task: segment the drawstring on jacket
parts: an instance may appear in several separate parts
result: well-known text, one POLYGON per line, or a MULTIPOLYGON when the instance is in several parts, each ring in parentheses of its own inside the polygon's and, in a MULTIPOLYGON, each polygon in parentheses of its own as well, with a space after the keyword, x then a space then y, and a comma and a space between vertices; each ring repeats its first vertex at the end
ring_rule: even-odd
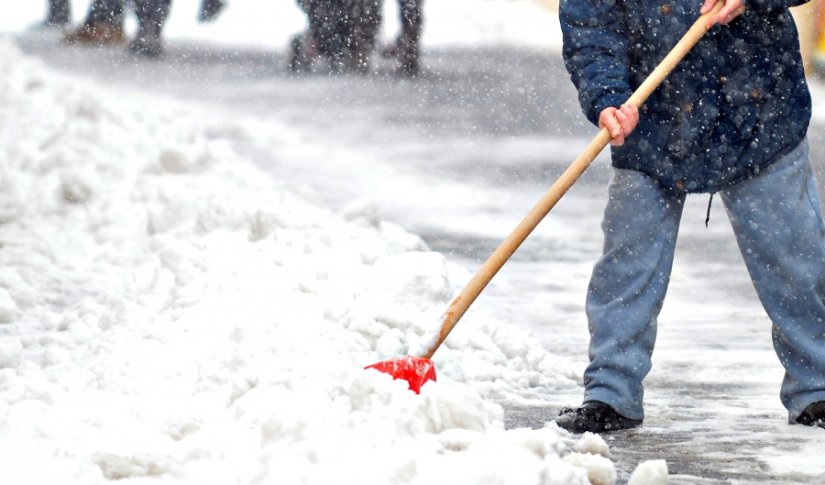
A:
POLYGON ((714 194, 715 193, 710 193, 705 222, 706 229, 709 225, 712 202, 714 194))

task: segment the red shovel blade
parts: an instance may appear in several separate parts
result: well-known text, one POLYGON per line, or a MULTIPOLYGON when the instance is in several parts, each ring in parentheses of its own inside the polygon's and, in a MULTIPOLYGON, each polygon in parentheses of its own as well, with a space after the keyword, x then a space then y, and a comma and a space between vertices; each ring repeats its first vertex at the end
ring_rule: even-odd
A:
POLYGON ((368 369, 375 369, 391 375, 395 379, 401 379, 406 380, 409 384, 409 388, 417 394, 420 392, 420 388, 429 380, 436 381, 435 367, 432 361, 428 359, 417 357, 405 357, 379 362, 366 367, 368 369))

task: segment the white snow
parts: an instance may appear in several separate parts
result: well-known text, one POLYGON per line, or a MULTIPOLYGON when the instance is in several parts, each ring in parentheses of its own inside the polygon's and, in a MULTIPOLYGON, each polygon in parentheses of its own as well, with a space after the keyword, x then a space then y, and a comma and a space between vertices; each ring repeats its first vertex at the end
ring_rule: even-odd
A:
POLYGON ((502 408, 491 399, 518 398, 526 386, 537 395, 575 384, 566 372, 554 371, 554 359, 527 335, 490 322, 464 327, 435 356, 440 379, 415 395, 400 381, 362 366, 393 356, 414 353, 432 338, 439 315, 467 275, 400 227, 378 220, 368 205, 353 204, 336 215, 309 201, 286 181, 276 182, 237 157, 221 137, 233 127, 182 105, 157 103, 56 75, 3 40, 0 44, 0 158, 2 162, 0 284, 0 484, 91 484, 127 478, 140 483, 342 483, 451 483, 586 483, 587 475, 607 484, 616 478, 611 463, 600 456, 569 451, 573 443, 555 425, 537 431, 503 429, 502 408))
POLYGON ((650 460, 639 464, 632 474, 627 485, 666 485, 668 482, 668 469, 665 460, 650 460))
POLYGON ((602 456, 608 458, 610 457, 609 447, 602 437, 596 434, 589 432, 584 432, 579 440, 574 446, 574 451, 582 453, 588 453, 602 456))
POLYGON ((588 474, 587 477, 590 484, 595 485, 611 485, 615 483, 617 479, 617 473, 613 464, 608 458, 598 455, 584 453, 572 452, 562 459, 567 463, 586 469, 588 474))

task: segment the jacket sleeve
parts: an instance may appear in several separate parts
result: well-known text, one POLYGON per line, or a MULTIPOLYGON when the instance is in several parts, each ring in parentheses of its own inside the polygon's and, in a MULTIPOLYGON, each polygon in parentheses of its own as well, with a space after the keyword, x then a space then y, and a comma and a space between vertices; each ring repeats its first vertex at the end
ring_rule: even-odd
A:
POLYGON ((775 11, 808 3, 809 0, 744 0, 745 6, 752 9, 756 12, 764 14, 770 13, 775 11))
POLYGON ((627 40, 624 27, 623 12, 620 4, 622 0, 560 0, 560 19, 563 36, 563 56, 566 67, 579 94, 579 101, 586 116, 593 124, 598 124, 598 117, 602 110, 608 107, 618 107, 628 99, 633 92, 629 82, 629 70, 627 58, 627 40))

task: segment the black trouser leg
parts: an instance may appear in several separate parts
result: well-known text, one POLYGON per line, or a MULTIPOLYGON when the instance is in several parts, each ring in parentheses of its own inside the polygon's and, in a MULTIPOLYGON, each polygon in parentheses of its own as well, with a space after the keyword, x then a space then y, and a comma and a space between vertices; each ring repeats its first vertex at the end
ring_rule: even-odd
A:
POLYGON ((401 25, 402 29, 398 40, 399 58, 402 70, 407 74, 417 74, 419 66, 419 42, 423 23, 422 10, 423 0, 399 0, 399 7, 401 15, 401 25))
POLYGON ((92 25, 98 23, 108 23, 119 26, 123 24, 124 6, 124 0, 94 0, 91 5, 85 23, 87 25, 92 25))
POLYGON ((48 12, 46 22, 51 25, 67 25, 71 19, 71 12, 69 0, 49 0, 48 5, 48 12))
POLYGON ((134 0, 136 14, 138 19, 138 32, 135 39, 130 44, 130 50, 134 53, 151 57, 159 56, 162 52, 161 34, 163 26, 169 14, 171 5, 171 0, 134 0))

